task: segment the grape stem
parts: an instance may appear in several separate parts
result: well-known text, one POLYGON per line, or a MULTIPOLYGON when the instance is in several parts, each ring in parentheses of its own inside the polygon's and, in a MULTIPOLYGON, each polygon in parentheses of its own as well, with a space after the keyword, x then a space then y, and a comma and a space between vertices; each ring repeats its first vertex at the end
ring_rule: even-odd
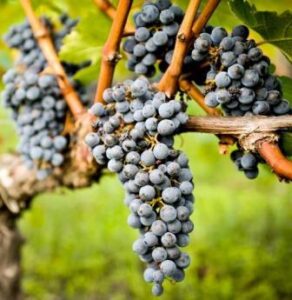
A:
POLYGON ((98 81, 98 85, 95 97, 95 102, 103 102, 102 95, 104 90, 110 87, 112 83, 115 67, 117 63, 121 57, 119 52, 120 44, 129 13, 132 5, 132 0, 120 0, 117 7, 116 16, 113 21, 108 38, 103 48, 102 55, 102 60, 100 73, 98 81))
POLYGON ((178 81, 181 74, 184 61, 190 42, 193 36, 192 31, 192 27, 198 11, 200 4, 201 0, 191 0, 187 8, 185 15, 178 33, 171 62, 168 68, 162 77, 157 87, 159 91, 165 92, 168 97, 174 96, 177 91, 178 87, 178 81))
POLYGON ((194 36, 195 37, 196 37, 200 34, 202 30, 205 26, 209 20, 212 15, 215 11, 220 2, 220 0, 208 0, 207 4, 205 6, 199 16, 195 21, 193 25, 192 29, 194 36))
MULTIPOLYGON (((101 11, 108 17, 112 20, 113 20, 116 18, 117 14, 116 9, 113 5, 112 3, 107 0, 94 0, 94 2, 99 9, 101 11)), ((127 23, 126 24, 124 30, 123 36, 126 36, 133 35, 135 31, 135 29, 131 24, 127 23)))
POLYGON ((71 112, 76 119, 80 114, 84 113, 85 109, 76 92, 72 86, 60 61, 58 55, 54 46, 50 35, 48 31, 36 15, 33 10, 32 5, 30 0, 21 0, 22 7, 32 28, 34 36, 37 41, 40 48, 50 67, 57 79, 60 89, 71 112))
POLYGON ((231 117, 209 116, 204 117, 198 116, 190 116, 189 120, 184 127, 183 132, 196 132, 217 134, 230 135, 247 135, 253 133, 268 133, 275 132, 279 130, 285 130, 292 129, 292 118, 288 115, 284 116, 279 116, 275 117, 269 116, 254 116, 248 117, 244 116, 238 117, 231 117))
POLYGON ((281 178, 288 180, 292 180, 292 161, 286 158, 279 147, 278 144, 268 141, 260 141, 256 143, 257 150, 258 152, 261 156, 276 174, 281 178))
POLYGON ((280 130, 285 130, 292 129, 292 120, 291 116, 267 117, 260 116, 248 117, 218 117, 214 116, 206 117, 199 117, 191 117, 182 132, 197 132, 219 134, 224 137, 226 135, 232 135, 238 137, 239 143, 243 139, 247 137, 251 138, 252 142, 251 144, 259 154, 280 178, 288 180, 292 180, 292 161, 285 157, 275 140, 270 138, 270 135, 280 130), (261 134, 258 137, 257 134, 261 134))

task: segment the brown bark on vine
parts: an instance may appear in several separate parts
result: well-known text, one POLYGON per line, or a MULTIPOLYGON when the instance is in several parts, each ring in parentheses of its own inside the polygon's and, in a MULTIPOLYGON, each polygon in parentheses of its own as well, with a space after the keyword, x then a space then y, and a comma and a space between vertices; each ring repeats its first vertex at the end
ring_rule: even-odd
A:
POLYGON ((221 0, 208 0, 205 6, 200 14, 194 23, 192 29, 194 36, 195 37, 196 37, 200 34, 202 30, 209 20, 212 15, 215 11, 221 0))
POLYGON ((18 300, 22 299, 22 295, 20 287, 20 283, 21 269, 20 265, 21 253, 21 247, 23 243, 23 239, 17 228, 16 223, 17 217, 5 208, 3 206, 0 210, 0 299, 7 300, 18 300))
POLYGON ((245 150, 254 151, 258 152, 259 154, 271 168, 274 173, 281 179, 292 180, 292 161, 285 157, 277 143, 278 139, 278 135, 276 133, 281 130, 292 130, 292 118, 289 114, 285 116, 277 117, 207 117, 191 117, 183 130, 186 132, 200 132, 218 134, 223 135, 223 137, 229 136, 231 135, 237 138, 238 142, 242 145, 245 150))
POLYGON ((268 133, 275 132, 281 130, 287 130, 292 128, 292 120, 291 116, 287 115, 287 116, 270 117, 262 116, 240 117, 227 117, 209 116, 207 117, 191 116, 189 120, 182 131, 193 132, 210 133, 214 134, 237 135, 247 135, 255 133, 268 133))

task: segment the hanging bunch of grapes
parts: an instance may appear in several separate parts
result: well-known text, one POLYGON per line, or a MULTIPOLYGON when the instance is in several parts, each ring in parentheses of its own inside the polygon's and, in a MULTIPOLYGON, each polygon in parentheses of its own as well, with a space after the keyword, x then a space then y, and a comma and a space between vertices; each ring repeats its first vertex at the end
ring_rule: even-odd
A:
POLYGON ((170 63, 176 38, 184 13, 178 6, 172 5, 170 1, 158 1, 155 2, 145 3, 140 11, 134 15, 134 21, 136 28, 134 36, 127 38, 123 45, 123 49, 128 54, 127 65, 129 70, 133 71, 137 74, 149 77, 153 76, 155 73, 155 67, 158 63, 160 70, 165 70, 170 63))
POLYGON ((173 136, 188 119, 185 113, 185 103, 172 99, 168 99, 164 93, 155 91, 145 77, 134 81, 128 80, 109 89, 105 90, 103 98, 105 105, 98 103, 93 105, 90 111, 96 118, 94 125, 96 132, 89 133, 85 140, 91 149, 94 157, 99 164, 106 165, 109 170, 117 174, 126 191, 125 202, 131 212, 128 219, 128 225, 139 230, 141 235, 133 244, 133 249, 147 265, 144 275, 145 281, 154 283, 152 291, 154 295, 160 295, 163 291, 162 283, 167 277, 179 282, 184 279, 184 270, 190 263, 189 255, 179 249, 188 245, 189 241, 188 235, 194 228, 193 224, 189 217, 193 210, 194 198, 192 194, 193 190, 192 175, 188 165, 188 159, 182 151, 173 148, 174 140, 173 136))
POLYGON ((291 109, 287 100, 283 99, 281 87, 279 82, 276 77, 271 74, 270 69, 270 60, 256 44, 254 40, 248 39, 249 31, 247 27, 243 25, 239 25, 233 29, 230 36, 223 27, 215 27, 210 34, 204 32, 196 39, 192 53, 193 61, 200 62, 206 61, 210 67, 205 79, 205 103, 210 107, 215 107, 220 106, 227 115, 235 116, 254 115, 282 115, 291 113, 291 109))
MULTIPOLYGON (((69 142, 67 137, 63 135, 65 120, 69 112, 68 107, 58 85, 56 76, 51 73, 46 60, 33 35, 32 29, 27 21, 19 25, 11 27, 5 39, 9 47, 19 50, 19 56, 13 68, 7 71, 3 78, 5 89, 2 95, 4 106, 11 109, 13 119, 16 123, 17 130, 20 137, 18 149, 28 167, 37 169, 37 178, 41 180, 45 178, 52 173, 53 169, 61 166, 65 159, 65 152, 68 146, 69 142)), ((66 15, 61 15, 60 20, 62 27, 60 30, 56 31, 52 22, 46 17, 40 18, 43 24, 49 32, 56 50, 58 51, 65 36, 71 32, 72 28, 76 25, 77 21, 70 18, 66 15)), ((90 101, 86 87, 72 79, 72 83, 84 104, 88 105, 90 101)), ((68 63, 63 64, 67 74, 72 78, 77 71, 83 68, 86 64, 77 65, 68 63)))

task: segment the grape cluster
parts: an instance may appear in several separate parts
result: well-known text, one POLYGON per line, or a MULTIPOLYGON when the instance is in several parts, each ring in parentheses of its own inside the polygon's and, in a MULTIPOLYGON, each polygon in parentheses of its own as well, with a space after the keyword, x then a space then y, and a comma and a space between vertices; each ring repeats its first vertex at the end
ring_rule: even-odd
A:
POLYGON ((180 24, 184 15, 183 11, 177 6, 171 4, 170 0, 158 0, 154 2, 148 2, 143 5, 142 10, 134 15, 134 20, 136 28, 134 36, 127 38, 123 46, 124 51, 129 54, 127 65, 128 69, 138 74, 142 74, 148 77, 155 75, 155 65, 158 60, 160 69, 164 71, 170 63, 176 38, 180 24))
POLYGON ((209 71, 206 75, 205 90, 205 104, 211 107, 221 106, 226 115, 234 116, 253 115, 282 115, 291 113, 291 109, 288 101, 282 98, 281 86, 277 78, 270 73, 270 61, 257 46, 254 40, 248 39, 249 32, 248 28, 243 25, 239 25, 233 29, 230 36, 223 27, 215 27, 210 34, 205 32, 196 39, 192 53, 192 58, 197 62, 207 61, 210 65, 209 71))
MULTIPOLYGON (((68 112, 68 108, 58 85, 56 78, 52 75, 46 73, 47 63, 33 36, 30 24, 26 21, 23 24, 12 27, 6 36, 6 40, 9 46, 20 50, 20 57, 13 68, 7 71, 3 78, 5 89, 2 94, 2 98, 4 106, 11 109, 12 113, 12 118, 16 123, 17 130, 20 137, 18 149, 28 167, 37 169, 37 177, 40 181, 45 178, 52 172, 53 168, 61 166, 65 159, 64 152, 68 144, 67 138, 62 135, 64 128, 65 119, 68 112)), ((57 50, 59 49, 64 36, 70 32, 76 21, 71 19, 65 15, 60 18, 64 26, 60 31, 54 32, 52 23, 48 19, 43 17, 42 21, 50 31, 52 39, 57 50)), ((72 83, 84 104, 89 104, 89 99, 86 87, 71 78, 72 83)), ((72 76, 86 64, 75 65, 67 63, 63 63, 68 76, 72 76)))
POLYGON ((102 165, 106 165, 110 171, 117 173, 126 191, 125 203, 130 209, 128 223, 131 227, 139 229, 140 237, 133 243, 133 251, 137 253, 142 261, 148 264, 144 274, 145 281, 153 283, 152 293, 159 296, 163 291, 162 283, 166 277, 178 282, 184 280, 184 270, 190 263, 190 258, 188 254, 181 252, 180 248, 189 245, 189 233, 193 231, 194 226, 190 218, 193 208, 194 198, 192 194, 194 187, 192 181, 193 177, 188 165, 188 160, 185 154, 173 148, 174 140, 173 136, 188 119, 185 110, 185 103, 178 100, 169 100, 164 93, 155 91, 150 85, 147 79, 143 77, 134 81, 128 80, 104 91, 103 98, 105 104, 95 103, 89 111, 97 117, 93 125, 96 130, 88 134, 85 140, 97 162, 102 165))
POLYGON ((61 94, 55 77, 51 75, 40 75, 29 70, 23 73, 19 73, 15 70, 11 69, 3 76, 3 80, 6 86, 2 96, 6 106, 12 109, 12 117, 15 121, 20 139, 18 150, 23 156, 24 160, 29 167, 37 166, 39 170, 37 176, 41 179, 47 176, 51 170, 50 166, 60 166, 64 160, 63 152, 67 145, 67 139, 61 135, 63 128, 64 121, 67 110, 66 104, 61 94))
MULTIPOLYGON (((8 33, 4 37, 5 41, 9 47, 19 50, 20 56, 17 62, 18 65, 23 65, 37 72, 41 71, 47 66, 47 62, 33 34, 32 29, 28 21, 26 21, 21 24, 11 27, 8 33)), ((70 18, 67 14, 60 15, 60 21, 63 26, 59 31, 54 30, 53 23, 46 17, 42 17, 41 21, 48 31, 51 37, 55 47, 57 51, 61 48, 63 38, 71 32, 72 28, 76 25, 78 21, 70 18)))
MULTIPOLYGON (((226 115, 233 116, 272 115, 279 115, 290 114, 292 110, 289 105, 288 101, 282 98, 282 93, 280 84, 276 77, 271 74, 270 69, 270 61, 257 46, 254 40, 248 39, 249 31, 247 27, 242 24, 233 28, 231 35, 222 27, 214 27, 210 33, 204 32, 195 40, 192 56, 193 60, 197 62, 208 62, 209 66, 204 78, 205 98, 206 105, 210 107, 216 107, 220 105, 226 115)), ((247 178, 252 179, 256 178, 258 174, 258 164, 260 160, 258 156, 250 152, 246 153, 240 149, 235 151, 231 154, 231 158, 234 162, 240 171, 243 171, 247 178)))
POLYGON ((250 152, 246 152, 246 153, 242 150, 234 150, 231 154, 231 158, 233 162, 234 162, 238 169, 240 171, 244 172, 245 176, 249 179, 255 179, 258 175, 259 174, 258 165, 261 161, 258 155, 254 154, 250 152))

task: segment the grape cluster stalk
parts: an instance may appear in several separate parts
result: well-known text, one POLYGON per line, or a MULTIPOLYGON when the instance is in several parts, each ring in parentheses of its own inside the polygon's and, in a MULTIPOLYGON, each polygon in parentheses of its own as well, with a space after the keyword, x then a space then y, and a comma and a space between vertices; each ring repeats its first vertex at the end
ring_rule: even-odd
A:
POLYGON ((194 226, 190 218, 193 208, 194 198, 192 194, 194 186, 192 181, 193 176, 188 165, 188 159, 182 151, 174 149, 174 135, 188 119, 185 110, 185 103, 180 100, 168 99, 164 93, 155 91, 146 78, 142 77, 135 80, 128 80, 104 91, 103 98, 105 104, 97 103, 92 106, 89 112, 96 117, 93 126, 95 130, 87 135, 85 140, 98 164, 107 166, 109 170, 117 174, 126 191, 125 203, 131 211, 127 221, 130 226, 139 230, 140 235, 133 245, 133 251, 137 253, 142 261, 147 264, 144 274, 145 281, 153 283, 152 292, 157 296, 163 293, 163 281, 168 278, 178 282, 184 280, 184 270, 190 263, 190 256, 186 253, 182 252, 180 248, 189 245, 189 233, 193 231, 194 226))
MULTIPOLYGON (((205 96, 205 104, 210 107, 215 107, 220 106, 226 115, 231 116, 240 116, 263 115, 269 116, 274 115, 278 116, 292 113, 292 109, 287 100, 283 98, 281 86, 276 76, 272 75, 270 69, 270 60, 256 44, 254 40, 248 39, 249 31, 247 27, 243 25, 235 26, 229 36, 227 32, 223 27, 214 27, 210 33, 204 32, 195 40, 192 55, 193 60, 197 62, 207 62, 208 66, 208 71, 203 79, 205 96)), ((258 155, 249 152, 245 153, 241 148, 231 153, 231 158, 235 163, 239 170, 244 172, 247 178, 252 179, 258 177, 258 163, 261 161, 258 155)))
MULTIPOLYGON (((65 159, 64 154, 69 142, 68 138, 63 135, 65 120, 69 112, 68 107, 58 85, 56 77, 50 73, 47 62, 33 35, 32 28, 26 20, 24 23, 11 27, 9 31, 5 36, 5 40, 8 46, 19 51, 19 57, 16 62, 14 67, 6 72, 3 77, 3 81, 5 86, 2 96, 4 106, 11 109, 12 118, 15 122, 20 139, 18 150, 22 154, 25 164, 30 168, 35 168, 37 171, 37 179, 42 180, 52 173, 53 169, 62 165, 65 159)), ((60 48, 64 37, 71 32, 72 28, 77 24, 77 20, 73 20, 66 15, 60 15, 60 21, 62 28, 56 31, 52 22, 45 16, 40 19, 49 31, 57 52, 60 48)), ((90 101, 87 89, 80 83, 71 79, 72 83, 84 104, 88 105, 90 101)), ((64 62, 63 65, 67 74, 71 77, 78 71, 83 68, 86 64, 77 65, 64 62)))

